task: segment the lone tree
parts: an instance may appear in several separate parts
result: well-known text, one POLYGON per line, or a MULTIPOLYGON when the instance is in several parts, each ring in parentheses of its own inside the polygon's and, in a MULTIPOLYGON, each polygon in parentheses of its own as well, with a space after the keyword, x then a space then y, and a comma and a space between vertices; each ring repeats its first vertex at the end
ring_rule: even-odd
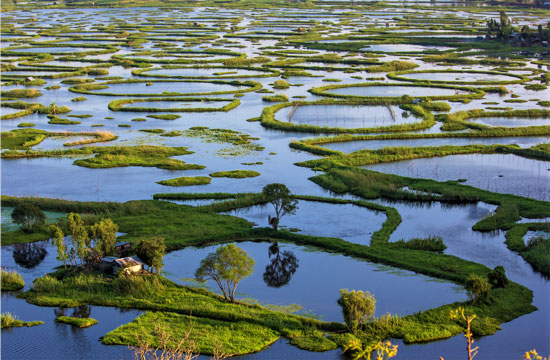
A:
POLYGON ((341 296, 337 303, 342 307, 342 311, 345 323, 352 332, 355 333, 366 324, 369 320, 373 319, 376 306, 375 296, 368 292, 369 291, 364 292, 360 290, 358 291, 354 290, 350 291, 347 289, 341 289, 340 292, 341 296))
POLYGON ((143 262, 149 266, 152 272, 156 270, 159 275, 164 264, 163 261, 163 257, 165 253, 166 247, 164 242, 164 238, 152 238, 141 240, 137 247, 137 255, 143 262))
POLYGON ((30 233, 37 229, 40 226, 44 224, 45 220, 45 216, 43 212, 36 206, 30 203, 21 203, 16 206, 13 211, 11 215, 13 222, 17 224, 21 225, 21 230, 26 233, 30 233))
POLYGON ((287 214, 295 214, 298 201, 292 197, 290 190, 283 184, 274 183, 265 186, 262 191, 262 195, 267 202, 272 204, 275 210, 275 217, 268 216, 268 221, 275 231, 278 229, 279 223, 282 217, 287 214))
POLYGON ((465 285, 467 292, 468 296, 474 304, 478 304, 481 301, 485 301, 488 297, 490 291, 492 287, 487 278, 482 277, 474 274, 470 274, 466 280, 465 285))
POLYGON ((225 299, 234 302, 234 297, 236 288, 240 281, 253 273, 255 262, 244 250, 239 248, 233 244, 219 247, 214 253, 210 253, 201 262, 199 267, 195 273, 195 278, 200 281, 204 281, 210 279, 215 281, 222 291, 225 299))

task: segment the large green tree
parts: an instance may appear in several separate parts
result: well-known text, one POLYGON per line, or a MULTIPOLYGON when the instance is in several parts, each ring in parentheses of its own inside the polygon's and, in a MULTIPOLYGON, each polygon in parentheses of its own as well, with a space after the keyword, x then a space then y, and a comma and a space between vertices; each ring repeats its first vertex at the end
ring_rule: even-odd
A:
POLYGON ((146 239, 140 241, 137 247, 137 256, 146 264, 151 268, 151 272, 156 271, 159 275, 164 265, 163 260, 166 249, 164 238, 152 238, 146 239))
POLYGON ((199 267, 195 272, 195 276, 198 280, 203 281, 210 279, 215 281, 222 291, 225 299, 234 302, 236 288, 240 281, 253 273, 255 262, 243 249, 239 248, 233 244, 224 246, 220 246, 214 253, 210 253, 207 257, 202 260, 199 267))
POLYGON ((267 203, 271 203, 274 207, 275 213, 275 217, 268 216, 268 221, 275 231, 278 229, 279 223, 282 217, 287 214, 295 214, 298 202, 292 195, 289 189, 284 184, 274 183, 265 186, 262 191, 262 194, 267 203))

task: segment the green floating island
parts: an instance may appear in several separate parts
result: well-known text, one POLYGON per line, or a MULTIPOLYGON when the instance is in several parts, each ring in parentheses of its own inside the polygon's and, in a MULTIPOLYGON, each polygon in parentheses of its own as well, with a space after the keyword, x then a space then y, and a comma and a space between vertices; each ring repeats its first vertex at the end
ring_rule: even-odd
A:
POLYGON ((159 181, 157 183, 162 185, 178 187, 183 186, 205 185, 211 183, 211 178, 202 176, 195 177, 180 177, 172 179, 159 181))
POLYGON ((28 122, 23 122, 17 125, 20 128, 25 128, 32 127, 36 126, 36 124, 28 122))
POLYGON ((186 315, 164 312, 147 312, 131 322, 112 331, 103 337, 102 343, 110 345, 123 345, 130 344, 137 345, 135 336, 135 332, 154 336, 154 329, 156 324, 160 324, 168 329, 173 334, 183 335, 189 330, 191 322, 193 330, 190 340, 196 342, 200 354, 211 355, 213 347, 212 339, 216 338, 221 341, 220 345, 224 351, 233 355, 242 355, 260 351, 280 338, 280 334, 264 325, 244 322, 233 322, 197 317, 192 318, 186 315))
POLYGON ((18 320, 17 317, 9 313, 2 313, 1 316, 1 327, 2 329, 6 328, 19 327, 30 327, 44 324, 44 322, 42 321, 26 321, 18 320))
POLYGON ((209 174, 212 177, 218 177, 237 178, 250 178, 259 176, 262 175, 258 172, 250 170, 234 170, 230 171, 224 171, 216 172, 209 174))
MULTIPOLYGON (((148 118, 150 118, 164 120, 175 120, 181 117, 180 115, 174 114, 161 114, 159 115, 153 114, 151 115, 147 115, 148 118)), ((136 120, 131 120, 134 121, 138 121, 136 120)))
POLYGON ((98 323, 98 321, 92 318, 80 318, 65 316, 60 316, 55 319, 56 322, 68 324, 79 328, 86 328, 94 325, 98 323))

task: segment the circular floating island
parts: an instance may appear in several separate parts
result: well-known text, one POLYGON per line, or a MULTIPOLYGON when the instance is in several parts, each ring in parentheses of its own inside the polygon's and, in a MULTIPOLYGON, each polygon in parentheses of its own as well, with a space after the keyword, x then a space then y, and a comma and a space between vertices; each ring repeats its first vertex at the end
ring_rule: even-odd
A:
POLYGON ((443 70, 425 70, 421 71, 416 71, 394 72, 387 75, 391 79, 401 81, 420 82, 424 82, 428 81, 432 83, 449 84, 496 85, 515 84, 529 81, 528 77, 522 75, 509 73, 489 71, 477 71, 443 70))
POLYGON ((137 76, 141 76, 161 78, 186 79, 219 79, 242 78, 270 77, 279 75, 278 71, 270 69, 246 67, 215 67, 193 66, 182 67, 170 66, 165 67, 150 69, 151 68, 135 70, 131 73, 137 76))
POLYGON ((320 87, 316 87, 309 90, 312 94, 323 96, 340 98, 374 100, 382 100, 386 99, 391 100, 406 96, 421 100, 457 100, 481 98, 485 95, 484 91, 480 89, 470 87, 446 85, 440 84, 435 85, 426 83, 381 83, 357 83, 337 85, 331 85, 320 87))

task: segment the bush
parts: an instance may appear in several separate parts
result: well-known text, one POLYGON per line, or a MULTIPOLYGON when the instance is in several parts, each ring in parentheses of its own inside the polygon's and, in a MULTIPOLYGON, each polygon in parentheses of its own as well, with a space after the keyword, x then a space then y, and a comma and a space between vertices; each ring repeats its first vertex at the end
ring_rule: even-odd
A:
POLYGON ((280 79, 278 80, 276 80, 273 85, 273 88, 278 89, 287 89, 291 86, 290 85, 286 80, 280 79))
POLYGON ((475 304, 486 300, 491 289, 491 285, 487 279, 475 274, 470 274, 466 280, 465 285, 468 295, 469 299, 475 304))
POLYGON ((21 203, 15 207, 11 215, 13 222, 17 224, 21 225, 21 230, 26 233, 31 233, 35 230, 40 226, 44 224, 45 220, 45 214, 36 206, 32 204, 28 203, 21 203))
POLYGON ((338 304, 342 307, 342 311, 345 323, 352 332, 357 333, 359 329, 363 329, 365 325, 369 320, 373 319, 376 306, 376 302, 374 296, 367 291, 367 292, 344 289, 340 290, 341 295, 338 304))
POLYGON ((55 278, 49 275, 46 275, 46 276, 38 278, 33 282, 33 289, 37 292, 51 293, 56 291, 56 290, 59 286, 59 281, 55 278))
POLYGON ((504 267, 502 266, 496 266, 488 275, 488 280, 491 285, 496 288, 499 287, 505 287, 508 283, 509 282, 506 276, 504 267))
POLYGON ((113 287, 116 292, 122 295, 140 296, 145 295, 159 293, 162 289, 163 285, 156 276, 144 275, 143 276, 139 275, 125 276, 121 274, 120 276, 116 278, 113 282, 113 287))
POLYGON ((1 291, 10 291, 19 290, 24 287, 25 283, 21 275, 15 271, 11 271, 1 270, 1 291))

